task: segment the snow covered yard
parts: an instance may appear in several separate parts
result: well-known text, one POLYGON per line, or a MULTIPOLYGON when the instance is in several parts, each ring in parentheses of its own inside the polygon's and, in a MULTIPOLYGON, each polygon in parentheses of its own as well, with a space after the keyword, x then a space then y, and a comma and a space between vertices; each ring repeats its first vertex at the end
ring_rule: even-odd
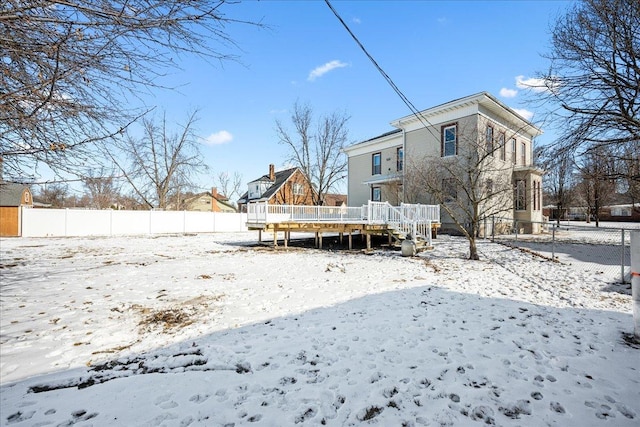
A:
POLYGON ((376 251, 373 255, 294 248, 287 251, 254 246, 256 233, 120 238, 0 239, 1 308, 0 329, 0 425, 113 425, 142 426, 345 425, 418 426, 422 425, 637 426, 640 421, 640 350, 625 343, 623 334, 632 332, 631 297, 615 291, 600 278, 496 243, 478 242, 483 261, 466 261, 466 241, 440 235, 433 250, 405 259, 397 252, 376 251))

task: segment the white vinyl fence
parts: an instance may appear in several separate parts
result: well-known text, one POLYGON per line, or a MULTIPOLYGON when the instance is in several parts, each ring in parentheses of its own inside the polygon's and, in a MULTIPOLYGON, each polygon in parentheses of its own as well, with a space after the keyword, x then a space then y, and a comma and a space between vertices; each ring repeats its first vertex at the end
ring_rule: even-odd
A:
POLYGON ((100 210, 53 209, 44 209, 22 208, 22 237, 105 236, 193 233, 230 232, 246 231, 247 215, 238 213, 197 212, 183 211, 146 211, 100 210))

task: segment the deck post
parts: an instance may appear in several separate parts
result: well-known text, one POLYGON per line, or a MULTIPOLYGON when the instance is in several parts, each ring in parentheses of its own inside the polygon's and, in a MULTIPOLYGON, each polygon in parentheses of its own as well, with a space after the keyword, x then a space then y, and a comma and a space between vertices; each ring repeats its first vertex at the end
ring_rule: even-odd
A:
POLYGON ((263 242, 262 241, 262 230, 258 230, 258 235, 259 243, 263 242))
POLYGON ((278 246, 277 239, 278 235, 278 231, 277 228, 274 228, 274 234, 273 232, 274 240, 274 248, 277 248, 278 246))
POLYGON ((289 233, 288 231, 284 231, 284 246, 286 250, 288 247, 288 233, 289 233))
POLYGON ((314 247, 318 248, 318 242, 319 238, 318 233, 316 230, 315 235, 314 247))
POLYGON ((353 231, 349 230, 348 241, 348 246, 349 250, 352 250, 352 232, 353 231))
POLYGON ((322 249, 323 243, 322 232, 319 232, 319 249, 322 249))
POLYGON ((392 242, 392 233, 388 228, 387 232, 388 236, 388 244, 391 248, 392 242))
POLYGON ((371 249, 371 235, 370 233, 366 233, 366 243, 367 251, 370 251, 371 249))

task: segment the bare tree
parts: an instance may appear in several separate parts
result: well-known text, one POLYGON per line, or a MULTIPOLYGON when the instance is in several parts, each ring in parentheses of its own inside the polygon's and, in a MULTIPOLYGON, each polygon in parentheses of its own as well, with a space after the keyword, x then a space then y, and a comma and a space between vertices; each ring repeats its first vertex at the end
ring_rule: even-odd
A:
POLYGON ((192 177, 206 170, 207 166, 203 162, 199 147, 199 143, 194 130, 196 118, 196 112, 192 112, 188 117, 180 132, 172 135, 167 128, 166 115, 158 123, 150 118, 143 118, 143 136, 137 137, 127 133, 125 138, 117 143, 118 150, 114 153, 111 146, 104 149, 118 167, 136 195, 150 208, 166 209, 171 195, 179 196, 193 186, 192 177), (119 159, 124 155, 129 163, 124 163, 119 159))
POLYGON ((69 196, 69 189, 67 184, 63 183, 51 183, 53 184, 44 185, 40 190, 37 197, 38 201, 42 203, 51 205, 52 208, 62 208, 67 206, 66 203, 69 196))
POLYGON ((513 200, 512 163, 503 160, 510 136, 505 131, 489 136, 482 135, 479 130, 482 126, 473 121, 465 125, 461 124, 457 132, 457 155, 445 157, 430 155, 415 159, 415 156, 406 156, 413 161, 407 161, 404 181, 405 193, 405 200, 413 202, 422 201, 439 204, 460 232, 465 236, 469 243, 469 260, 479 260, 476 241, 481 232, 483 218, 505 215, 513 210, 513 200))
POLYGON ((593 218, 596 222, 596 227, 598 227, 601 208, 607 205, 613 200, 616 193, 615 188, 615 180, 611 178, 613 174, 612 171, 615 167, 614 160, 603 155, 604 147, 599 147, 582 156, 581 161, 577 166, 580 175, 581 181, 578 187, 587 208, 586 219, 588 223, 593 218))
POLYGON ((347 124, 350 117, 345 114, 336 112, 320 118, 313 129, 313 112, 310 106, 300 104, 296 101, 291 117, 292 124, 295 128, 295 133, 290 133, 280 121, 276 121, 276 132, 280 143, 289 147, 290 151, 289 161, 301 169, 315 191, 311 198, 316 206, 324 204, 325 195, 345 178, 347 169, 347 160, 342 150, 348 141, 348 133, 347 124))
POLYGON ((107 209, 116 204, 119 194, 119 187, 116 180, 113 175, 101 168, 98 171, 83 179, 83 184, 90 198, 90 203, 93 208, 100 209, 107 209))
POLYGON ((226 52, 234 50, 234 43, 225 30, 228 25, 234 23, 258 25, 229 18, 223 11, 234 2, 196 0, 151 2, 143 0, 64 1, 46 0, 6 0, 0 7, 0 120, 0 156, 4 161, 5 176, 23 180, 38 163, 44 162, 55 171, 74 173, 94 166, 97 159, 92 148, 95 141, 106 141, 119 134, 146 111, 146 107, 127 107, 154 88, 163 87, 161 77, 168 69, 177 68, 180 55, 197 54, 211 60, 235 59, 226 52))
MULTIPOLYGON (((558 142, 559 148, 580 154, 599 147, 604 148, 600 152, 610 156, 624 155, 629 150, 617 150, 616 147, 637 143, 640 139, 640 3, 636 0, 585 0, 576 3, 566 14, 558 19, 552 31, 551 52, 546 56, 550 63, 549 71, 541 74, 539 84, 532 87, 537 99, 551 107, 551 122, 557 124, 560 131, 558 142)), ((627 178, 640 181, 640 175, 636 174, 627 178)), ((615 177, 621 172, 613 168, 610 172, 615 177)))
POLYGON ((222 194, 230 199, 228 200, 233 200, 235 195, 237 199, 241 194, 242 179, 242 175, 238 172, 234 172, 232 177, 227 171, 225 171, 217 174, 213 181, 215 182, 220 194, 222 194))
POLYGON ((575 166, 573 158, 568 151, 562 150, 558 151, 549 146, 545 146, 540 153, 540 159, 541 165, 545 172, 544 178, 546 194, 550 202, 554 204, 557 210, 556 219, 559 222, 562 218, 574 199, 575 187, 576 184, 574 178, 575 166))

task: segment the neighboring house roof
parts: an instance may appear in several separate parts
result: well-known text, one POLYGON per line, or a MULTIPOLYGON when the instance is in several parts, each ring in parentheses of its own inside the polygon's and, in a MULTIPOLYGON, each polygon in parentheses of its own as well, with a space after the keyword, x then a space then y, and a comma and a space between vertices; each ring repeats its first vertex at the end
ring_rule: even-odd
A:
POLYGON ((20 184, 12 183, 0 182, 0 207, 17 207, 22 205, 22 198, 24 190, 29 188, 27 186, 20 184))
POLYGON ((204 196, 210 197, 216 200, 219 205, 222 205, 228 208, 227 210, 231 210, 236 211, 236 207, 231 203, 229 201, 228 197, 213 191, 208 191, 206 192, 198 193, 184 200, 184 204, 188 204, 204 196))
MULTIPOLYGON (((263 181, 267 181, 273 183, 262 195, 259 199, 268 199, 278 192, 279 190, 289 179, 297 170, 301 170, 297 167, 292 168, 276 172, 275 173, 275 179, 272 181, 268 175, 264 175, 260 177, 249 182, 249 184, 254 182, 263 181)), ((239 203, 243 203, 248 201, 248 192, 245 192, 240 198, 239 203)))

